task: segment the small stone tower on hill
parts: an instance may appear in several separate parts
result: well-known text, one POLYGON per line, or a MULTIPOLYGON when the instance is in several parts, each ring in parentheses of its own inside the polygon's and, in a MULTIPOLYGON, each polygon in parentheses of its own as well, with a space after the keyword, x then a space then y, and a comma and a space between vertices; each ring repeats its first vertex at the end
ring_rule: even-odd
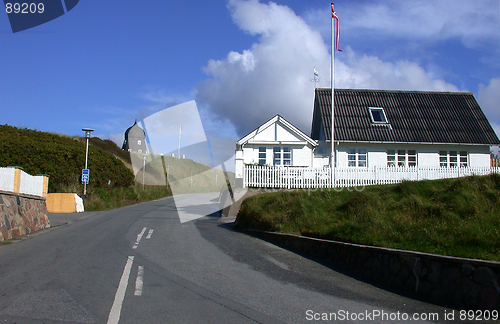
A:
POLYGON ((143 129, 138 125, 136 120, 134 124, 125 131, 124 140, 122 150, 131 152, 142 153, 147 154, 146 139, 145 133, 143 129))

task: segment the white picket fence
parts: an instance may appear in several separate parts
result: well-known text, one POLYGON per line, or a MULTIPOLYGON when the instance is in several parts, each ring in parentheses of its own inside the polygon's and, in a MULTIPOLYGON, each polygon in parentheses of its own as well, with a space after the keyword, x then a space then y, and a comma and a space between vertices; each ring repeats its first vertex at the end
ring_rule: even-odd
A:
POLYGON ((492 173, 500 173, 500 167, 493 168, 479 168, 461 167, 454 168, 392 167, 356 168, 335 168, 333 178, 331 167, 319 168, 297 167, 279 167, 265 166, 245 165, 243 183, 244 187, 271 188, 316 188, 349 187, 399 183, 404 180, 416 181, 421 180, 429 180, 460 177, 474 175, 484 175, 492 173))
POLYGON ((47 177, 42 175, 33 176, 15 167, 0 167, 0 190, 2 191, 13 192, 38 196, 44 196, 47 189, 44 183, 44 177, 47 177), (16 188, 16 183, 19 185, 16 188), (18 178, 16 181, 16 176, 18 178))

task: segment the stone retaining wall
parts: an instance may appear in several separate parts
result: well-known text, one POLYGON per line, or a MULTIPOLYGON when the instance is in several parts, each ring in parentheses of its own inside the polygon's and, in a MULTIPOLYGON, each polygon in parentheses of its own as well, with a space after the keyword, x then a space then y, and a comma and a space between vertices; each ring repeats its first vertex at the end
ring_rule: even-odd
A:
POLYGON ((0 241, 15 238, 46 228, 50 228, 50 223, 47 214, 47 210, 45 202, 46 198, 42 197, 9 192, 0 191, 0 241))
POLYGON ((500 263, 435 255, 423 253, 367 246, 317 239, 293 235, 267 232, 252 230, 252 233, 267 240, 314 257, 323 259, 343 268, 360 274, 367 278, 423 297, 441 304, 447 304, 465 310, 475 310, 479 309, 500 310, 500 290, 499 286, 500 268, 500 263))

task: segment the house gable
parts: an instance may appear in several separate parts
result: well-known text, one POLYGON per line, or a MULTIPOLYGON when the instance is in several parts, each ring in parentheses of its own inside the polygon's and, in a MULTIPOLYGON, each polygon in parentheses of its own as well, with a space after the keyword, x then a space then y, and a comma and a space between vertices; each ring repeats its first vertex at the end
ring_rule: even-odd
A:
MULTIPOLYGON (((414 91, 395 91, 352 89, 335 89, 335 141, 346 142, 410 143, 429 143, 479 145, 499 145, 500 141, 471 93, 432 92, 414 91), (382 109, 386 118, 386 123, 375 123, 370 113, 370 108, 382 109)), ((325 140, 330 140, 331 134, 331 89, 317 89, 315 95, 313 118, 311 137, 319 141, 323 132, 325 140)))
POLYGON ((266 143, 273 144, 301 144, 305 145, 308 144, 314 147, 318 144, 308 136, 279 115, 276 115, 265 123, 238 141, 237 140, 237 145, 266 143))

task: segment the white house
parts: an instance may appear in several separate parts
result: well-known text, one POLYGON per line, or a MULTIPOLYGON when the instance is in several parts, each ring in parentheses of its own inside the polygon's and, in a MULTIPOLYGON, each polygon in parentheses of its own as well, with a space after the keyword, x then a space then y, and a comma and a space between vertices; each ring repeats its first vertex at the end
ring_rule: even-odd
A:
MULTIPOLYGON (((445 92, 399 91, 352 89, 335 89, 334 138, 334 160, 335 170, 344 170, 361 173, 378 168, 392 168, 396 170, 404 168, 450 169, 455 168, 490 168, 490 147, 499 145, 500 141, 471 93, 445 92)), ((287 166, 322 168, 330 165, 331 135, 331 89, 316 89, 311 134, 308 136, 278 115, 274 117, 237 142, 236 157, 236 178, 244 178, 245 165, 257 164, 282 167, 287 166)))
MULTIPOLYGON (((447 92, 399 91, 351 89, 335 89, 335 96, 334 135, 336 168, 351 167, 362 168, 391 166, 416 167, 490 167, 490 146, 500 145, 500 141, 475 99, 472 93, 447 92)), ((311 137, 320 143, 319 148, 327 157, 330 153, 331 121, 331 89, 316 89, 311 137)), ((329 158, 315 158, 315 165, 326 164, 329 158)))
POLYGON ((241 139, 236 142, 235 164, 236 178, 242 178, 243 166, 247 164, 277 166, 295 166, 308 167, 313 164, 313 152, 319 144, 279 115, 277 115, 272 118, 241 139))

